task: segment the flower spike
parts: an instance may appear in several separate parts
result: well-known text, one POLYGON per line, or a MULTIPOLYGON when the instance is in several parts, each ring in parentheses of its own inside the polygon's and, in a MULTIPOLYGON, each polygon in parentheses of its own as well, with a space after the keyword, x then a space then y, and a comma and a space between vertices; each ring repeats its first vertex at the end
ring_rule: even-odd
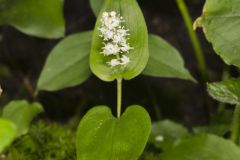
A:
POLYGON ((129 30, 124 28, 123 23, 125 22, 123 17, 122 17, 115 12, 116 11, 112 11, 110 12, 103 12, 101 20, 102 26, 98 29, 101 33, 100 37, 102 37, 104 46, 101 53, 105 56, 114 56, 116 57, 110 60, 111 61, 106 62, 109 66, 114 67, 119 66, 123 67, 127 66, 128 63, 130 63, 130 58, 125 54, 130 52, 128 51, 132 49, 133 49, 127 41, 129 38, 128 39, 129 34, 129 30))

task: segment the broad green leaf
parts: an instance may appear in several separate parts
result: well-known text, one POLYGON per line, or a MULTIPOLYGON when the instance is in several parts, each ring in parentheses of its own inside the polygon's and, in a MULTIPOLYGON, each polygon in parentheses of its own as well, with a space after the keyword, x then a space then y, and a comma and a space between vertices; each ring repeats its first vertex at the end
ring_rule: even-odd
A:
POLYGON ((223 137, 227 132, 231 130, 231 125, 230 125, 232 122, 233 112, 234 111, 225 109, 220 112, 218 112, 212 115, 211 117, 211 121, 209 125, 207 126, 202 126, 194 127, 193 129, 195 134, 199 134, 208 133, 217 135, 223 137))
MULTIPOLYGON (((226 118, 225 122, 223 121, 222 123, 221 121, 211 122, 211 124, 207 126, 202 126, 194 127, 193 130, 195 134, 203 134, 207 133, 216 135, 222 137, 227 133, 230 131, 232 126, 231 125, 232 121, 233 113, 229 111, 226 115, 227 116, 229 117, 223 117, 226 118)), ((218 118, 223 118, 219 116, 222 116, 220 115, 224 116, 224 115, 220 114, 216 114, 220 117, 218 118)), ((214 119, 214 118, 215 117, 211 118, 214 119)))
POLYGON ((101 79, 105 81, 112 81, 118 77, 122 77, 127 80, 131 79, 135 77, 141 73, 144 69, 147 63, 148 59, 148 38, 147 29, 144 18, 140 9, 136 1, 137 0, 106 0, 101 11, 97 20, 96 25, 94 31, 92 46, 90 54, 90 67, 93 73, 101 79), (104 11, 115 11, 119 14, 125 19, 124 25, 129 31, 129 39, 128 41, 133 49, 128 54, 131 61, 123 71, 116 71, 108 65, 107 66, 107 61, 110 61, 109 56, 105 56, 101 54, 103 45, 102 37, 101 39, 100 34, 99 28, 101 24, 101 16, 104 11))
POLYGON ((2 119, 0 119, 0 154, 5 148, 6 147, 11 144, 14 139, 16 135, 17 130, 15 124, 8 120, 2 119))
POLYGON ((189 135, 187 129, 185 128, 181 125, 174 122, 168 120, 164 120, 164 121, 157 122, 152 124, 152 127, 149 142, 154 145, 154 146, 164 150, 165 151, 171 149, 175 143, 176 143, 183 138, 185 138, 189 135))
POLYGON ((193 128, 194 135, 195 133, 197 135, 202 134, 211 134, 216 135, 222 137, 228 132, 226 131, 229 131, 231 126, 228 124, 229 125, 223 124, 215 124, 217 125, 203 126, 198 126, 193 128))
POLYGON ((208 92, 211 96, 212 97, 217 100, 224 103, 235 104, 235 105, 238 104, 239 106, 240 102, 240 78, 236 78, 238 79, 232 79, 226 80, 221 82, 209 83, 207 85, 208 92))
POLYGON ((142 107, 134 105, 128 108, 127 109, 120 119, 116 119, 112 114, 109 108, 104 106, 96 107, 90 110, 84 117, 81 121, 77 133, 77 159, 80 160, 130 160, 137 160, 141 154, 147 142, 148 137, 150 133, 150 129, 151 121, 149 116, 147 112, 142 107))
POLYGON ((28 132, 29 126, 33 118, 38 114, 42 112, 43 112, 43 110, 42 106, 38 103, 34 103, 30 104, 27 102, 23 100, 16 100, 18 101, 13 101, 6 105, 3 110, 2 117, 11 121, 16 125, 17 129, 17 136, 20 136, 25 134, 28 132))
POLYGON ((169 151, 164 153, 161 159, 162 160, 236 160, 240 159, 240 148, 236 145, 230 141, 216 136, 210 135, 199 135, 201 136, 196 136, 192 138, 181 141, 176 147, 169 151))
POLYGON ((62 40, 52 51, 48 57, 45 65, 40 76, 37 87, 38 90, 44 90, 53 91, 69 87, 75 86, 82 83, 90 76, 91 72, 89 66, 89 56, 92 34, 92 32, 84 32, 71 35, 62 40))
POLYGON ((209 127, 210 128, 209 130, 213 133, 220 136, 224 136, 227 132, 231 130, 231 126, 230 124, 232 123, 233 111, 231 110, 223 109, 223 110, 212 115, 211 119, 211 123, 209 127))
POLYGON ((155 35, 149 35, 149 60, 147 65, 143 73, 145 75, 158 77, 177 78, 188 80, 196 81, 191 75, 188 70, 184 67, 184 62, 179 52, 171 45, 161 38, 155 35))
POLYGON ((64 25, 63 8, 63 0, 0 0, 0 24, 10 25, 23 32, 27 34, 39 37, 48 38, 59 38, 64 36, 65 29, 64 25))
POLYGON ((92 10, 93 11, 95 16, 97 17, 99 13, 104 2, 104 0, 90 0, 90 3, 92 10))
POLYGON ((206 0, 203 11, 202 16, 197 19, 194 25, 196 29, 196 27, 202 27, 205 34, 207 38, 213 45, 214 50, 215 50, 227 64, 231 65, 235 65, 240 67, 240 37, 239 39, 240 31, 240 21, 239 17, 240 11, 240 5, 239 0, 206 0))

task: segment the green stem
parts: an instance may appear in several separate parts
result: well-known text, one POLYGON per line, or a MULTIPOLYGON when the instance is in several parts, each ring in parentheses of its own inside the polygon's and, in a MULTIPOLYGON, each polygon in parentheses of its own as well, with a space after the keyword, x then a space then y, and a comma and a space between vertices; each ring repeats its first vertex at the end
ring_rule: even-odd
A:
POLYGON ((235 108, 233 119, 232 123, 232 127, 231 140, 236 143, 238 143, 239 134, 240 124, 240 105, 237 105, 235 108))
POLYGON ((119 119, 121 115, 121 111, 122 99, 122 78, 117 78, 117 116, 119 119))
MULTIPOLYGON (((229 78, 230 76, 230 70, 229 66, 225 65, 223 69, 222 78, 222 80, 225 80, 229 78)), ((224 104, 226 103, 222 103, 220 102, 218 106, 218 112, 220 112, 224 111, 226 105, 224 104)))
POLYGON ((191 40, 195 53, 195 55, 197 59, 198 63, 198 67, 199 69, 203 80, 206 81, 208 79, 207 72, 207 66, 205 60, 205 59, 200 43, 199 39, 196 33, 193 28, 192 23, 193 25, 192 19, 190 15, 187 7, 184 1, 185 0, 176 0, 178 5, 178 7, 184 20, 185 26, 187 27, 189 36, 191 40))

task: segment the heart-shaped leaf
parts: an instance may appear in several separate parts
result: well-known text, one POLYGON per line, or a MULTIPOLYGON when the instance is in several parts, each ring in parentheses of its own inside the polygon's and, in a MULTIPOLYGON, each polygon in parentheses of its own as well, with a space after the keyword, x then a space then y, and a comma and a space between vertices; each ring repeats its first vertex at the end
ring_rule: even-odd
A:
POLYGON ((40 113, 44 111, 43 110, 42 106, 38 103, 34 103, 30 104, 27 102, 23 100, 19 100, 17 101, 13 101, 6 105, 3 110, 2 117, 11 121, 16 125, 17 129, 17 136, 20 136, 26 134, 28 131, 30 123, 35 116, 40 113))
POLYGON ((240 24, 239 26, 240 21, 239 17, 240 11, 240 7, 239 0, 206 0, 204 7, 202 16, 196 20, 194 25, 196 29, 197 26, 202 27, 205 34, 207 38, 213 45, 214 50, 215 50, 227 64, 235 65, 240 67, 240 37, 239 39, 240 31, 240 24))
POLYGON ((164 153, 162 158, 160 159, 163 160, 236 160, 240 159, 240 148, 229 140, 226 140, 216 136, 210 135, 199 135, 201 136, 196 136, 192 138, 184 140, 176 146, 176 147, 169 151, 164 153))
POLYGON ((221 82, 209 83, 208 82, 207 89, 208 87, 208 92, 211 96, 212 97, 217 100, 224 103, 234 104, 235 105, 240 104, 240 78, 236 78, 235 80, 234 78, 232 79, 226 80, 221 82))
POLYGON ((164 121, 157 122, 152 124, 151 134, 150 135, 149 142, 155 146, 165 151, 171 149, 174 145, 176 143, 183 138, 185 138, 189 136, 188 130, 181 125, 174 122, 168 120, 164 120, 164 121))
POLYGON ((8 120, 2 119, 0 119, 0 154, 5 148, 6 147, 11 144, 14 139, 16 135, 17 129, 15 125, 15 124, 8 120))
POLYGON ((109 108, 104 106, 96 107, 90 110, 84 117, 81 121, 78 128, 77 135, 77 160, 111 160, 115 159, 122 160, 137 160, 142 152, 147 141, 148 137, 150 133, 150 127, 151 123, 150 118, 148 114, 145 109, 139 106, 134 105, 128 108, 124 113, 120 119, 116 119, 112 114, 109 108))
POLYGON ((144 75, 160 77, 177 78, 188 80, 196 81, 191 75, 188 70, 184 67, 184 62, 179 52, 172 46, 164 40, 161 38, 155 35, 149 35, 149 60, 147 65, 143 73, 144 75))
POLYGON ((64 36, 64 31, 65 29, 64 25, 63 8, 63 0, 8 0, 0 0, 0 24, 6 24, 11 25, 23 32, 27 34, 45 38, 59 38, 64 36))
POLYGON ((90 5, 92 9, 92 11, 93 11, 95 16, 97 17, 100 11, 102 6, 103 6, 104 0, 90 0, 90 5))
POLYGON ((37 87, 38 90, 44 90, 53 91, 65 88, 74 86, 82 83, 90 76, 91 72, 89 66, 89 56, 90 48, 91 44, 92 32, 84 32, 71 35, 62 40, 52 51, 48 57, 45 65, 39 79, 37 87))
POLYGON ((94 31, 92 46, 90 54, 90 67, 93 73, 101 79, 105 81, 112 81, 118 77, 122 77, 127 80, 131 79, 135 77, 141 73, 144 69, 147 63, 148 59, 148 38, 147 29, 144 18, 140 9, 136 1, 137 0, 106 0, 104 4, 98 17, 94 31), (103 43, 104 42, 102 37, 100 37, 101 33, 99 29, 102 25, 102 18, 104 12, 110 12, 115 11, 119 15, 123 17, 124 21, 123 26, 127 29, 129 34, 128 36, 127 43, 129 43, 132 48, 127 55, 130 59, 130 63, 123 69, 118 69, 116 70, 107 64, 112 56, 106 56, 102 55, 103 43))

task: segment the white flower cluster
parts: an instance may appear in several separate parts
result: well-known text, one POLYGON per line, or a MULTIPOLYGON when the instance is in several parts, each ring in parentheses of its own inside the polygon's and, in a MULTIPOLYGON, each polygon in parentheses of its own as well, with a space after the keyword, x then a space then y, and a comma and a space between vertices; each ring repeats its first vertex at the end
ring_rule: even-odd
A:
POLYGON ((128 32, 129 30, 125 28, 122 24, 124 21, 124 19, 114 11, 110 11, 112 12, 104 12, 102 15, 101 21, 102 25, 99 29, 101 33, 100 37, 102 37, 104 42, 103 41, 104 46, 102 49, 102 53, 104 56, 108 56, 112 55, 117 56, 106 63, 112 67, 121 66, 125 67, 130 61, 129 57, 125 55, 125 54, 129 52, 129 50, 133 49, 129 44, 127 41, 129 34, 128 32))

